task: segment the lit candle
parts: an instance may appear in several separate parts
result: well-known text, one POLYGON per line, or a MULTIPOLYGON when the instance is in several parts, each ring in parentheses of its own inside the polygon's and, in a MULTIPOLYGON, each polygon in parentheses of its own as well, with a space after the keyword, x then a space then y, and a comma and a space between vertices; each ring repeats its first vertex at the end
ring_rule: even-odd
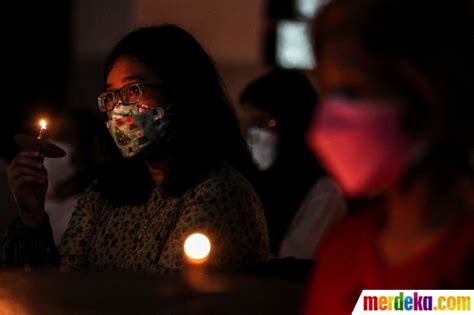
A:
POLYGON ((211 243, 208 237, 201 233, 194 233, 187 237, 184 243, 184 252, 186 263, 183 270, 183 274, 185 282, 192 290, 204 293, 216 293, 225 291, 229 289, 229 282, 224 278, 216 277, 216 275, 211 272, 212 268, 208 269, 205 263, 208 261, 211 249, 211 243))
POLYGON ((44 136, 45 131, 47 128, 47 124, 46 120, 42 119, 41 119, 39 123, 41 128, 40 129, 37 139, 40 140, 42 140, 44 136))
POLYGON ((188 236, 184 244, 184 252, 188 261, 193 264, 201 264, 207 261, 211 248, 211 244, 209 238, 205 235, 201 233, 195 233, 189 236, 188 236))

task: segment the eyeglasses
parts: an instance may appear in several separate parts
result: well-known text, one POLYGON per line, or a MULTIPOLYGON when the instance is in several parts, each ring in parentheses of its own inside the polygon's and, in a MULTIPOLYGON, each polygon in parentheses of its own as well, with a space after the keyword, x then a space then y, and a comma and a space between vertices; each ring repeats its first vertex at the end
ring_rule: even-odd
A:
POLYGON ((153 87, 157 88, 162 87, 162 84, 154 84, 141 82, 137 82, 126 85, 116 91, 107 91, 100 94, 97 99, 98 103, 98 107, 101 112, 108 112, 112 110, 117 104, 119 99, 123 105, 131 105, 139 103, 141 101, 143 94, 143 87, 153 87))

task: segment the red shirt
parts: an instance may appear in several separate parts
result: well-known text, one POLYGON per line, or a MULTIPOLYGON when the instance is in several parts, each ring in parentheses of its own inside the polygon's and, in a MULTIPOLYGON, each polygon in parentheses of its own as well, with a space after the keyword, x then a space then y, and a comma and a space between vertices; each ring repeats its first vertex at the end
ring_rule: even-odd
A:
POLYGON ((387 266, 380 257, 375 243, 378 223, 383 213, 380 209, 371 209, 352 216, 338 226, 331 232, 321 250, 319 263, 314 273, 309 292, 306 308, 306 314, 325 315, 325 314, 336 315, 351 314, 354 307, 363 289, 474 289, 474 219, 471 215, 452 227, 444 237, 430 248, 402 265, 392 266, 387 266))

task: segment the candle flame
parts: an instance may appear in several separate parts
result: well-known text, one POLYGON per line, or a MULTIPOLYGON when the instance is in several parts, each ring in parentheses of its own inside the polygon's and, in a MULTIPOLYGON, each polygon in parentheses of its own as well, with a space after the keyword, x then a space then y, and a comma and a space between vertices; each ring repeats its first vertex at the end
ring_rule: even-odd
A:
POLYGON ((211 245, 210 241, 208 237, 201 233, 195 233, 189 236, 188 236, 184 244, 184 251, 186 255, 190 262, 199 264, 205 262, 207 259, 211 249, 211 245))
POLYGON ((41 119, 39 123, 42 129, 46 129, 47 127, 47 121, 43 119, 41 119))

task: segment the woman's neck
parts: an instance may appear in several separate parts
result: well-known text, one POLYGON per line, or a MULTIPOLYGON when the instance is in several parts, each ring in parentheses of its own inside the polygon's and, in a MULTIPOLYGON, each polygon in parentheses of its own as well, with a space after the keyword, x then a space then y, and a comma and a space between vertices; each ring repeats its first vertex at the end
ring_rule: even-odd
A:
POLYGON ((395 232, 399 235, 409 238, 423 232, 427 226, 425 217, 428 212, 429 194, 427 187, 424 183, 419 182, 406 189, 397 188, 389 192, 387 202, 387 211, 383 228, 387 233, 395 232))
POLYGON ((149 171, 154 182, 161 183, 162 183, 165 178, 168 171, 168 165, 170 164, 163 160, 154 162, 145 161, 145 162, 149 171))
POLYGON ((433 225, 429 217, 430 211, 429 207, 432 202, 428 183, 424 181, 419 181, 407 189, 397 189, 389 192, 386 216, 384 221, 381 226, 377 239, 377 243, 383 261, 390 265, 397 265, 405 262, 425 251, 442 238, 447 230, 446 227, 451 221, 447 220, 438 225, 433 225))

